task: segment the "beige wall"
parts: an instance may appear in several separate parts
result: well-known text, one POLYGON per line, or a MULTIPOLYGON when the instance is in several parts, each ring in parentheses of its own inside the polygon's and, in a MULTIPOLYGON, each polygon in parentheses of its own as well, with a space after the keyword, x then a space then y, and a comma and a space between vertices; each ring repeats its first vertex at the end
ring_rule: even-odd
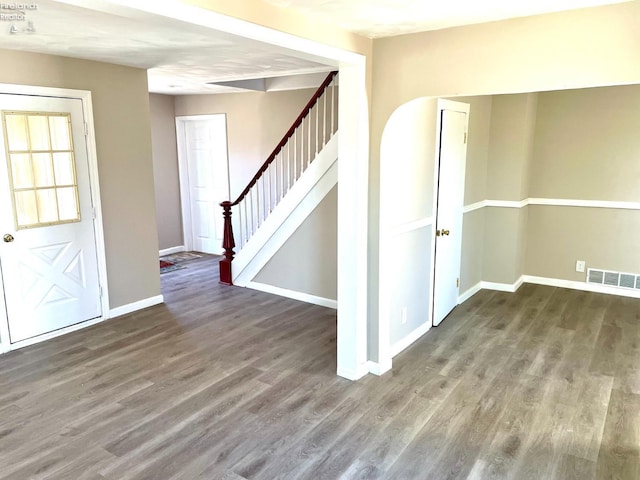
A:
POLYGON ((526 261, 526 273, 530 275, 577 281, 585 281, 585 274, 575 272, 575 260, 586 260, 587 267, 632 273, 640 273, 640 211, 594 208, 541 206, 529 206, 529 221, 527 231, 529 242, 526 261))
MULTIPOLYGON (((519 201, 528 198, 531 166, 533 161, 533 154, 538 94, 530 94, 501 95, 493 96, 490 122, 489 157, 486 176, 486 200, 496 200, 519 201)), ((527 223, 527 208, 518 209, 497 207, 488 207, 485 214, 483 269, 482 280, 490 282, 513 284, 524 274, 524 262, 527 245, 526 227, 527 223)))
POLYGON ((463 293, 476 285, 483 280, 483 271, 485 255, 485 209, 478 209, 463 215, 463 231, 461 261, 460 284, 460 292, 463 293))
POLYGON ((156 207, 156 217, 158 228, 158 240, 160 250, 184 245, 183 236, 181 206, 177 151, 174 102, 174 97, 165 95, 150 94, 151 129, 156 207))
POLYGON ((316 296, 337 301, 337 186, 335 186, 305 220, 302 224, 258 274, 254 281, 316 296))
MULTIPOLYGON (((487 200, 519 200, 527 198, 591 200, 640 202, 640 166, 636 160, 640 155, 640 115, 640 85, 554 91, 531 94, 494 96, 491 120, 491 144, 487 176, 487 200)), ((545 206, 531 206, 522 208, 489 207, 484 209, 485 223, 482 281, 513 284, 522 274, 574 281, 585 281, 585 274, 575 272, 575 260, 585 260, 588 267, 635 273, 639 271, 638 249, 629 238, 640 236, 640 212, 621 209, 545 206)), ((463 251, 463 258, 472 261, 470 256, 463 251)), ((470 267, 463 265, 463 272, 470 267)))
POLYGON ((158 295, 160 291, 158 264, 158 246, 156 226, 147 78, 145 70, 62 57, 4 50, 0 50, 0 82, 7 83, 89 90, 92 94, 106 250, 109 294, 112 308, 124 305, 158 295))
POLYGON ((540 94, 536 130, 533 168, 531 174, 531 197, 621 201, 640 201, 640 85, 560 91, 540 94))
POLYGON ((227 127, 229 158, 229 170, 231 182, 231 200, 235 200, 282 138, 314 93, 315 89, 275 92, 259 92, 204 95, 177 96, 175 100, 175 114, 179 116, 224 113, 227 118, 227 127))
POLYGON ((499 95, 493 97, 490 134, 489 161, 486 175, 487 181, 486 198, 493 200, 513 200, 518 201, 528 197, 529 177, 530 166, 532 161, 536 115, 537 93, 515 95, 499 95))
MULTIPOLYGON (((640 196, 640 114, 640 85, 573 90, 540 93, 539 99, 530 187, 530 197, 538 198, 640 202, 640 196)), ((585 274, 575 272, 575 260, 584 260, 587 267, 640 274, 640 248, 636 240, 640 235, 640 211, 604 208, 561 207, 555 206, 529 206, 528 244, 526 260, 526 274, 584 282, 585 274)))

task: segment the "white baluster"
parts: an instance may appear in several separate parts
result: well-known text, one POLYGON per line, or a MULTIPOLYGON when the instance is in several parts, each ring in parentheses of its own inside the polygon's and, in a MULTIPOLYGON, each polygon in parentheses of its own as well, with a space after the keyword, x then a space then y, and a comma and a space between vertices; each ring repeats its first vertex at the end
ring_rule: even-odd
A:
POLYGON ((326 90, 325 91, 322 96, 323 96, 323 106, 324 104, 323 113, 323 148, 326 144, 327 140, 326 136, 327 116, 327 95, 328 97, 326 90))
POLYGON ((254 235, 260 225, 260 193, 258 188, 258 184, 257 181, 253 188, 255 189, 255 222, 254 235))
POLYGON ((318 146, 319 142, 319 102, 316 102, 315 109, 316 109, 315 136, 314 134, 315 146, 315 155, 317 156, 319 150, 318 146))
POLYGON ((282 151, 282 149, 279 154, 280 160, 280 176, 279 201, 281 200, 284 194, 284 170, 285 172, 284 165, 284 155, 282 151))
POLYGON ((305 168, 304 142, 305 138, 304 124, 304 120, 303 118, 300 124, 300 169, 301 173, 304 172, 305 168))
POLYGON ((307 166, 310 164, 312 160, 311 155, 311 118, 310 111, 307 117, 307 121, 308 129, 307 127, 308 134, 308 138, 307 157, 307 166))
POLYGON ((254 228, 254 220, 252 190, 251 188, 248 193, 246 198, 248 198, 248 207, 250 215, 250 219, 251 219, 248 238, 252 237, 253 236, 254 228))
POLYGON ((268 196, 268 213, 269 215, 272 211, 272 193, 273 187, 272 189, 271 168, 271 163, 267 169, 267 174, 268 196))
POLYGON ((292 137, 293 139, 293 160, 294 164, 293 169, 293 183, 295 184, 297 180, 297 148, 296 149, 297 145, 296 146, 297 140, 296 141, 297 134, 297 130, 298 129, 294 130, 292 137))
POLYGON ((262 201, 262 206, 261 210, 259 210, 261 220, 261 224, 263 223, 266 216, 265 214, 266 208, 266 190, 265 186, 264 171, 263 173, 260 177, 257 183, 262 183, 262 188, 261 186, 262 193, 260 197, 262 201))
POLYGON ((334 126, 335 104, 335 84, 337 76, 334 76, 332 81, 331 92, 332 97, 331 106, 332 104, 331 113, 331 134, 333 135, 335 132, 334 126))
POLYGON ((239 205, 235 207, 237 211, 235 215, 232 216, 232 218, 235 218, 238 223, 237 224, 237 229, 234 229, 235 238, 237 246, 242 246, 242 217, 240 207, 239 205))
POLYGON ((256 232, 259 226, 259 200, 257 188, 257 184, 252 187, 252 205, 255 218, 252 235, 256 232))
POLYGON ((287 156, 287 194, 290 189, 291 185, 291 159, 290 144, 288 143, 286 144, 287 156))
POLYGON ((257 223, 256 232, 262 224, 263 217, 261 211, 262 211, 263 197, 260 186, 260 179, 259 177, 255 184, 256 192, 256 211, 257 223))
POLYGON ((245 227, 245 243, 248 241, 249 237, 249 218, 247 210, 247 205, 246 196, 242 201, 244 207, 245 227))

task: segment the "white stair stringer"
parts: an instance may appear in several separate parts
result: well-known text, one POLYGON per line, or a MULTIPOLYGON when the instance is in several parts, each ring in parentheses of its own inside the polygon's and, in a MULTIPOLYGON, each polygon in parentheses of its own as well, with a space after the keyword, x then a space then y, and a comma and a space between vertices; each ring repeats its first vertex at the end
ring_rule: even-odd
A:
POLYGON ((303 173, 282 200, 241 250, 236 255, 232 263, 232 278, 234 285, 246 287, 251 282, 331 190, 337 184, 338 178, 338 132, 336 132, 303 173))

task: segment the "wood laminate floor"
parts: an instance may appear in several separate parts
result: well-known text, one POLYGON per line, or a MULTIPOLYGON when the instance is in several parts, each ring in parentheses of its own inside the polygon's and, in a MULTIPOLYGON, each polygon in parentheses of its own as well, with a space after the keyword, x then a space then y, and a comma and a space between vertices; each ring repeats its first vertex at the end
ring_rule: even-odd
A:
POLYGON ((0 479, 162 480, 167 479, 525 479, 640 479, 640 300, 524 284, 516 294, 481 291, 460 307, 444 322, 395 359, 393 371, 380 378, 371 375, 355 383, 335 376, 336 311, 246 289, 218 286, 215 259, 208 256, 188 263, 188 267, 161 276, 166 303, 0 357, 0 479))

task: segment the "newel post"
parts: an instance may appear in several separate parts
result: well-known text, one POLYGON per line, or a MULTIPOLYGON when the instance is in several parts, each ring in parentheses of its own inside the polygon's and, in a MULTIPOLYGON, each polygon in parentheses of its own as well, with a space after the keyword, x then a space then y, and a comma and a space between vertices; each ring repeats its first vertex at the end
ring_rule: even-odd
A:
POLYGON ((225 201, 219 205, 223 207, 224 225, 224 234, 223 239, 224 257, 219 263, 220 284, 233 285, 231 269, 231 263, 234 257, 235 253, 233 250, 235 245, 231 220, 231 211, 232 203, 229 201, 225 201))

